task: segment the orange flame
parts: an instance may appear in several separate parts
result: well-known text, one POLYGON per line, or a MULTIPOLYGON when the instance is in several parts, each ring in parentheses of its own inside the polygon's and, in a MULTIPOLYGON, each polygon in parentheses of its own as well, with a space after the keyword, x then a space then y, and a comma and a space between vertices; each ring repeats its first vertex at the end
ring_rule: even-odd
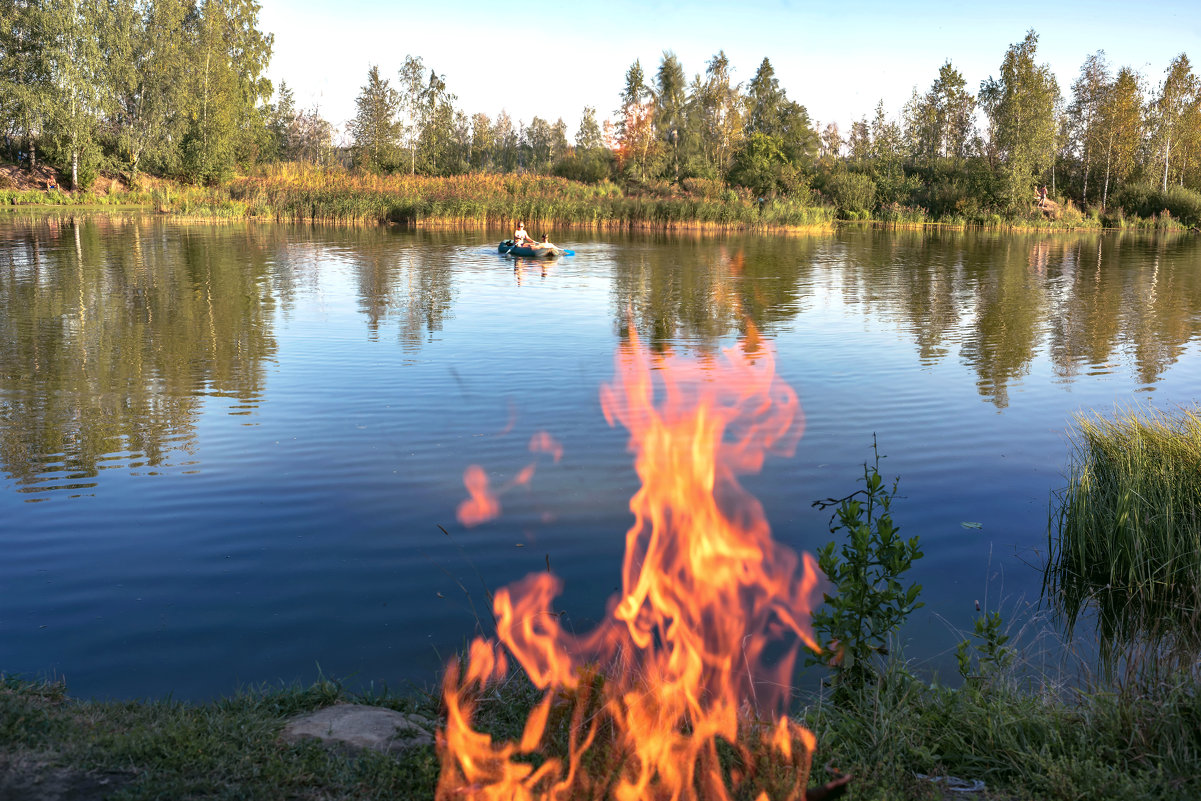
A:
POLYGON ((550 572, 533 574, 494 596, 498 644, 476 639, 466 665, 451 664, 443 681, 448 723, 437 739, 442 766, 437 799, 564 799, 612 797, 620 801, 730 799, 733 785, 757 780, 752 747, 791 768, 789 787, 764 789, 760 798, 802 796, 815 743, 813 735, 785 715, 796 655, 801 644, 815 649, 808 613, 818 594, 816 563, 773 541, 762 507, 737 481, 736 474, 760 471, 767 453, 791 454, 803 426, 797 394, 775 377, 773 348, 755 333, 716 363, 693 362, 674 356, 652 357, 631 333, 631 341, 617 350, 615 382, 601 389, 602 406, 608 423, 625 425, 642 486, 629 503, 636 520, 627 533, 621 595, 611 599, 608 616, 597 630, 581 637, 564 631, 550 605, 563 586, 550 572), (504 677, 506 649, 545 696, 527 720, 520 742, 499 744, 470 726, 476 703, 487 684, 504 677), (718 760, 719 737, 743 754, 743 768, 725 773, 718 760))

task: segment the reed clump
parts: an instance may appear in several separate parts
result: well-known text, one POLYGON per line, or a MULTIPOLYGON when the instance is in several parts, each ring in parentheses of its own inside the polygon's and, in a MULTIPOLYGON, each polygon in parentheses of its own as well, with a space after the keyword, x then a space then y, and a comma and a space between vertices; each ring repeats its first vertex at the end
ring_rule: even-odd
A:
POLYGON ((680 189, 666 193, 628 191, 611 182, 588 184, 553 176, 479 173, 442 177, 397 174, 384 176, 344 170, 278 165, 253 176, 236 179, 226 187, 209 191, 244 206, 248 216, 287 221, 313 221, 509 227, 514 220, 523 219, 529 227, 549 226, 599 229, 662 228, 825 228, 833 225, 833 210, 802 199, 759 200, 748 193, 730 191, 717 195, 680 189))
POLYGON ((1194 653, 1201 640, 1201 408, 1193 407, 1170 413, 1147 408, 1121 410, 1111 419, 1095 414, 1078 416, 1068 486, 1053 499, 1050 535, 1051 555, 1046 577, 1047 591, 1072 629, 1084 610, 1094 606, 1102 645, 1108 649, 1140 640, 1164 644, 1177 653, 1194 653))

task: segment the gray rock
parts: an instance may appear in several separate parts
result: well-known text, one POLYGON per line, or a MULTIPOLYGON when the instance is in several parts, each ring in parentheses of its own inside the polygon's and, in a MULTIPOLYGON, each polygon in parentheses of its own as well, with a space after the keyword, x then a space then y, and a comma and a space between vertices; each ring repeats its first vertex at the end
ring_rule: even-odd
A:
POLYGON ((433 744, 432 725, 426 718, 414 714, 408 715, 386 708, 355 704, 337 704, 291 720, 284 727, 281 737, 287 742, 296 742, 308 738, 314 738, 329 746, 352 752, 372 750, 384 753, 398 753, 412 748, 433 744))

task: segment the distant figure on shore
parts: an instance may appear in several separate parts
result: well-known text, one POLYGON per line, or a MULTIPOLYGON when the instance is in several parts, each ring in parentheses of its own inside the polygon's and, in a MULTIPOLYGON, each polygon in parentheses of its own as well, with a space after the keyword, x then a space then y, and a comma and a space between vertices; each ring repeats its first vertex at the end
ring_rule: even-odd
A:
POLYGON ((1047 188, 1045 184, 1039 189, 1039 199, 1040 205, 1046 202, 1047 198, 1047 188))
POLYGON ((527 247, 536 244, 532 237, 529 236, 524 227, 524 222, 519 222, 513 238, 514 245, 518 246, 527 247))
POLYGON ((58 189, 56 182, 53 176, 50 176, 48 179, 46 188, 48 192, 54 190, 58 189))

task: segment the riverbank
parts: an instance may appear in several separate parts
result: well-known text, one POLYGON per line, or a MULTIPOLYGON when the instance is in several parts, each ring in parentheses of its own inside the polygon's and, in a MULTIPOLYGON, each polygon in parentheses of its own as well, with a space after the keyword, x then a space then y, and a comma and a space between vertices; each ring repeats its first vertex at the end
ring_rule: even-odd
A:
POLYGON ((848 224, 895 229, 994 230, 1012 232, 1048 232, 1098 230, 1186 231, 1190 228, 1166 212, 1143 217, 1093 212, 1084 215, 1069 204, 1056 220, 1033 210, 1024 217, 1004 217, 996 213, 949 219, 933 219, 922 209, 892 205, 850 220, 838 218, 835 209, 816 198, 758 198, 747 191, 725 188, 717 182, 691 181, 681 186, 661 185, 631 190, 606 181, 590 185, 548 175, 476 174, 447 177, 359 174, 340 169, 323 170, 284 164, 216 186, 197 186, 144 176, 135 190, 114 179, 99 181, 97 189, 73 193, 48 187, 48 178, 8 180, 8 188, 0 186, 0 207, 66 206, 84 208, 138 207, 181 217, 224 220, 241 219, 312 223, 397 224, 412 227, 507 228, 521 218, 531 230, 583 230, 742 231, 820 233, 848 224))
MULTIPOLYGON (((1196 676, 1172 676, 1080 690, 1016 679, 1016 672, 975 677, 954 690, 917 680, 898 661, 850 707, 840 708, 814 701, 801 715, 818 739, 811 786, 850 772, 854 777, 848 799, 934 799, 958 797, 1012 801, 1112 797, 1128 799, 1189 799, 1201 796, 1201 779, 1195 769, 1201 748, 1201 685, 1196 676), (947 792, 951 777, 981 788, 970 795, 947 792)), ((280 735, 288 719, 341 702, 362 703, 438 719, 440 703, 431 693, 355 693, 330 680, 307 687, 258 688, 204 704, 170 701, 91 701, 71 698, 62 682, 27 681, 0 677, 0 797, 38 797, 48 801, 97 801, 112 796, 131 801, 162 798, 315 799, 433 799, 439 766, 433 745, 419 745, 394 754, 330 750, 312 740, 285 742, 280 735)), ((498 738, 515 739, 538 696, 526 682, 511 680, 496 689, 480 707, 479 727, 498 738)))

